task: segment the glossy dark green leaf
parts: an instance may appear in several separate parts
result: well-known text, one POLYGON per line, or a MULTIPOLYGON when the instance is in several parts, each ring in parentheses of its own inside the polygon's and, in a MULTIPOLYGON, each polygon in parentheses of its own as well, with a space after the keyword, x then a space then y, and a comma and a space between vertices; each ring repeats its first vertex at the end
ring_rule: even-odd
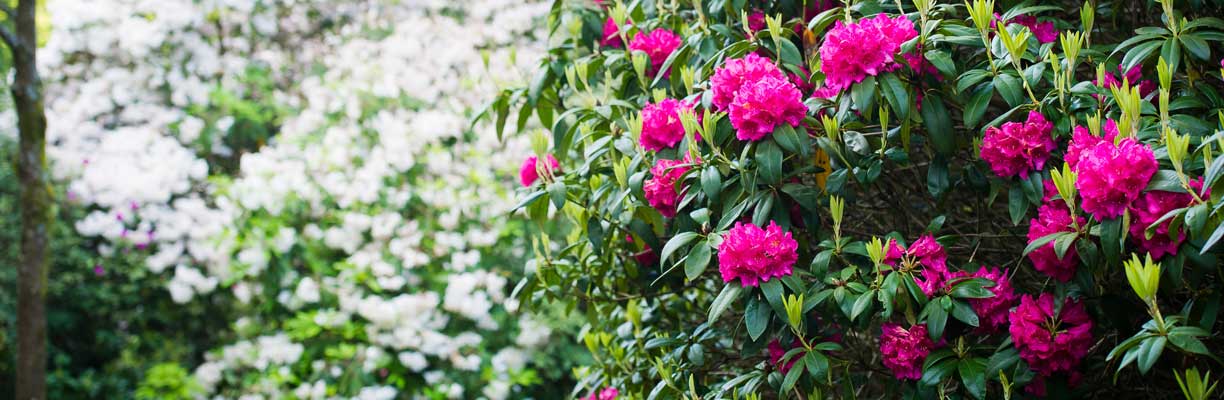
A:
POLYGON ((942 97, 934 92, 924 97, 921 113, 928 137, 933 148, 940 154, 949 155, 955 152, 956 146, 956 140, 950 115, 944 105, 942 97))
POLYGON ((708 321, 713 322, 733 303, 738 299, 743 292, 742 287, 739 282, 734 281, 726 284, 720 293, 711 304, 708 314, 708 321))
POLYGON ((758 165, 758 174, 765 184, 775 184, 780 182, 782 176, 781 165, 782 167, 783 154, 781 150, 775 142, 771 140, 766 140, 759 143, 755 152, 755 160, 758 165))
POLYGON ((966 128, 975 128, 985 113, 994 94, 994 85, 988 82, 978 86, 971 94, 969 100, 965 105, 965 109, 963 117, 966 128))
POLYGON ((765 302, 757 298, 753 298, 749 300, 745 313, 745 322, 750 338, 755 342, 768 327, 772 312, 765 302))
POLYGON ((690 251, 685 263, 685 272, 687 279, 694 280, 704 272, 710 261, 711 257, 711 248, 705 240, 694 245, 690 251))

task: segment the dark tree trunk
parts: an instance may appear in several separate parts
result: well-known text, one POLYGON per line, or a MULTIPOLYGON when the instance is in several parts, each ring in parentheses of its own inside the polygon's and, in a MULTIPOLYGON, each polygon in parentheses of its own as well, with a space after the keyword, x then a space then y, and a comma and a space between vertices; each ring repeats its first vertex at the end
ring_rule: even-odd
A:
POLYGON ((3 31, 4 39, 12 55, 15 77, 11 90, 18 118, 20 140, 17 169, 21 190, 21 254, 18 277, 16 396, 17 400, 41 400, 46 398, 46 326, 45 303, 48 262, 48 232, 53 201, 45 169, 46 119, 44 111, 41 80, 38 74, 35 54, 37 47, 35 15, 36 11, 36 0, 20 0, 15 10, 4 7, 16 31, 3 31))

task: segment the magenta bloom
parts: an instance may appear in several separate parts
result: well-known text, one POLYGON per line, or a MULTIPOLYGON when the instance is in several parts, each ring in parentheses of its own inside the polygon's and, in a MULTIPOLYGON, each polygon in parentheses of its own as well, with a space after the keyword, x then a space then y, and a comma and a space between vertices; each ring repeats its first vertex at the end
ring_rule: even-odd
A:
POLYGON ((757 287, 760 282, 767 281, 771 278, 791 275, 793 265, 797 260, 798 243, 793 239, 790 232, 785 232, 772 220, 765 230, 753 224, 737 222, 734 227, 723 236, 723 240, 718 249, 719 268, 723 281, 729 283, 738 278, 743 287, 757 287))
MULTIPOLYGON (((1129 207, 1132 219, 1129 229, 1130 235, 1135 244, 1140 250, 1148 253, 1155 259, 1159 259, 1166 255, 1176 255, 1179 246, 1185 239, 1185 233, 1179 230, 1172 238, 1170 234, 1171 219, 1164 221, 1154 229, 1151 239, 1146 237, 1145 230, 1167 213, 1173 210, 1193 205, 1193 196, 1188 193, 1182 193, 1162 191, 1150 191, 1144 193, 1129 207)), ((1191 181, 1191 187, 1201 192, 1201 180, 1191 181)))
MULTIPOLYGON (((1069 247, 1062 258, 1058 258, 1054 243, 1051 242, 1027 254, 1036 270, 1057 280, 1064 282, 1068 281, 1074 276, 1078 262, 1077 252, 1074 246, 1069 247)), ((1031 220, 1027 237, 1029 243, 1048 235, 1059 232, 1073 232, 1071 216, 1066 204, 1060 200, 1054 200, 1043 204, 1038 210, 1038 217, 1031 220)), ((1081 226, 1087 222, 1085 218, 1079 217, 1078 222, 1081 226)))
POLYGON ((682 42, 680 37, 668 30, 659 28, 647 33, 640 33, 631 40, 628 48, 632 51, 640 51, 646 53, 651 63, 650 74, 653 75, 657 73, 662 65, 671 54, 673 52, 680 47, 682 42))
POLYGON ((781 363, 782 359, 789 350, 802 347, 802 343, 797 339, 794 340, 789 348, 784 348, 776 338, 768 344, 767 348, 770 360, 770 364, 774 365, 782 374, 786 374, 802 356, 802 354, 793 357, 784 364, 781 363))
POLYGON ((623 42, 619 34, 619 29, 612 18, 610 16, 606 21, 603 27, 602 37, 600 42, 600 46, 607 47, 619 48, 623 47, 623 42))
POLYGON ((1020 15, 1011 19, 1009 23, 1018 24, 1027 27, 1040 44, 1051 43, 1058 39, 1059 32, 1051 21, 1041 22, 1037 21, 1036 17, 1028 15, 1020 15))
POLYGON ((777 126, 784 123, 797 127, 806 114, 807 108, 802 101, 802 95, 795 85, 785 78, 767 77, 756 81, 745 83, 739 90, 730 106, 729 117, 733 126, 737 131, 737 139, 751 141, 760 140, 771 134, 777 126))
POLYGON ((891 265, 902 271, 910 271, 916 274, 914 281, 927 296, 931 296, 943 288, 951 276, 946 266, 946 253, 943 247, 930 235, 924 235, 917 240, 907 249, 890 240, 884 261, 885 264, 891 265), (918 271, 919 266, 923 269, 918 271))
POLYGON ((907 330, 896 324, 886 322, 882 327, 882 333, 880 337, 880 348, 884 365, 892 371, 897 379, 919 380, 922 376, 922 364, 934 345, 928 336, 925 324, 916 325, 907 330))
POLYGON ((717 110, 727 110, 735 98, 741 87, 749 83, 756 82, 768 77, 781 79, 785 76, 770 60, 755 53, 748 53, 743 58, 727 60, 721 67, 717 68, 710 79, 711 87, 711 103, 717 110))
POLYGON ((1124 79, 1133 87, 1138 86, 1141 97, 1146 97, 1156 90, 1156 83, 1151 80, 1141 79, 1143 78, 1141 65, 1137 64, 1128 70, 1122 71, 1122 65, 1118 65, 1118 72, 1121 77, 1116 76, 1111 72, 1105 72, 1103 78, 1103 82, 1098 82, 1093 79, 1093 83, 1106 88, 1116 88, 1121 87, 1124 79))
POLYGON ((648 104, 641 109, 642 129, 639 141, 643 148, 650 151, 657 151, 668 148, 673 148, 685 138, 685 131, 679 114, 682 109, 692 109, 695 105, 671 98, 663 100, 656 104, 648 104))
POLYGON ((757 10, 748 16, 748 30, 752 33, 764 30, 767 27, 765 15, 762 11, 757 10))
POLYGON ((605 387, 605 388, 582 399, 583 400, 615 400, 619 395, 619 390, 613 387, 605 387))
POLYGON ((984 278, 994 282, 994 286, 987 289, 993 293, 995 297, 967 300, 979 318, 979 326, 977 331, 981 333, 993 333, 1006 324, 1008 312, 1018 297, 1011 286, 1005 270, 995 267, 990 269, 984 266, 972 274, 960 270, 955 274, 955 278, 984 278))
POLYGON ((683 160, 673 160, 659 159, 651 169, 652 178, 644 182, 643 188, 647 202, 664 216, 669 218, 675 215, 677 206, 684 190, 677 191, 676 184, 691 168, 694 163, 687 154, 683 160))
POLYGON ((981 158, 987 162, 995 174, 1004 178, 1016 176, 1021 177, 1033 170, 1040 170, 1057 145, 1050 134, 1054 126, 1037 111, 1030 111, 1026 123, 1006 122, 1001 128, 991 127, 987 129, 981 147, 981 158))
POLYGON ((1147 185, 1157 169, 1157 163, 1151 148, 1131 138, 1124 138, 1116 146, 1111 142, 1101 142, 1082 152, 1076 166, 1078 174, 1076 186, 1083 199, 1082 208, 1099 220, 1114 218, 1123 214, 1128 206, 1137 199, 1140 193, 1147 185))
POLYGON ((1009 330, 1015 346, 1019 351, 1021 358, 1029 364, 1030 368, 1042 376, 1072 373, 1093 344, 1092 330, 1093 324, 1082 303, 1077 300, 1069 298, 1065 299, 1060 312, 1056 313, 1053 295, 1049 293, 1042 293, 1036 301, 1030 296, 1023 296, 1019 306, 1009 314, 1010 325, 1009 330))
POLYGON ((1064 158, 1073 171, 1078 171, 1078 162, 1087 152, 1098 144, 1107 142, 1111 144, 1119 133, 1116 123, 1112 120, 1106 120, 1102 125, 1102 132, 1104 137, 1093 136, 1090 130, 1085 127, 1077 126, 1074 130, 1072 140, 1068 146, 1066 154, 1064 158))
POLYGON ((821 68, 826 77, 824 87, 835 93, 848 88, 853 84, 860 82, 868 76, 874 76, 901 66, 894 61, 903 43, 917 36, 913 23, 903 16, 891 18, 884 14, 880 14, 873 18, 866 18, 853 23, 847 24, 839 19, 828 33, 820 48, 821 68))
MULTIPOLYGON (((521 184, 525 187, 531 186, 539 177, 537 164, 538 160, 536 156, 533 155, 524 160, 519 173, 521 184)), ((546 156, 550 165, 548 166, 549 170, 554 172, 559 171, 560 166, 558 160, 550 154, 546 156)))

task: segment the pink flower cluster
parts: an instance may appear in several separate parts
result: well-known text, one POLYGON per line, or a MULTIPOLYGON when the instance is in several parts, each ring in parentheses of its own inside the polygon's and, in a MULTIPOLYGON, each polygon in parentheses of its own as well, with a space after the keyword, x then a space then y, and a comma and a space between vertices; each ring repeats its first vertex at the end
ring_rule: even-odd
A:
POLYGON ((640 51, 645 53, 648 57, 650 61, 651 67, 649 72, 652 76, 657 73, 662 65, 671 54, 680 47, 682 42, 681 38, 674 33, 665 29, 659 28, 647 33, 640 33, 631 40, 628 48, 632 51, 640 51))
POLYGON ((650 151, 656 151, 674 147, 685 138, 685 131, 680 119, 680 111, 684 109, 693 109, 696 104, 668 98, 659 102, 645 105, 641 111, 642 123, 642 129, 639 141, 643 148, 650 151))
MULTIPOLYGON (((1154 229, 1151 239, 1146 237, 1145 230, 1167 213, 1171 211, 1193 205, 1194 198, 1191 194, 1165 191, 1149 191, 1142 194, 1129 208, 1132 219, 1129 230, 1133 242, 1140 250, 1148 253, 1155 259, 1159 259, 1167 255, 1176 255, 1179 246, 1185 239, 1185 234, 1179 230, 1176 234, 1171 236, 1170 231, 1171 220, 1164 221, 1154 229)), ((1202 179, 1190 182, 1191 187, 1202 194, 1202 179)))
POLYGON ((1078 175, 1076 187, 1083 198, 1082 208, 1099 220, 1114 218, 1122 215, 1130 204, 1135 201, 1155 173, 1158 166, 1151 148, 1131 138, 1122 138, 1116 146, 1110 138, 1096 138, 1078 127, 1070 146, 1074 150, 1076 161, 1070 162, 1072 151, 1068 150, 1068 163, 1073 165, 1078 175), (1087 143, 1078 143, 1081 139, 1087 143))
POLYGON ((1093 83, 1105 88, 1116 88, 1121 87, 1124 79, 1132 87, 1138 86, 1141 97, 1146 97, 1156 90, 1156 83, 1151 80, 1143 80, 1142 69, 1141 65, 1137 64, 1128 70, 1122 71, 1122 65, 1119 65, 1117 71, 1120 77, 1111 72, 1105 72, 1103 76, 1103 81, 1099 82, 1094 79, 1093 83))
POLYGON ((922 365, 929 354, 934 345, 928 336, 927 327, 923 324, 916 325, 907 330, 896 324, 886 322, 882 327, 882 334, 880 338, 880 348, 884 365, 892 371, 897 379, 919 380, 922 376, 922 365))
POLYGON ((791 79, 766 58, 750 53, 739 59, 728 60, 723 66, 717 69, 711 79, 711 102, 718 110, 727 110, 732 124, 737 131, 737 138, 741 140, 760 140, 772 133, 777 126, 784 123, 797 127, 808 111, 802 100, 802 94, 791 79))
MULTIPOLYGON (((1055 243, 1051 242, 1027 254, 1036 270, 1057 280, 1064 282, 1069 281, 1075 274, 1078 263, 1077 251, 1073 245, 1067 249, 1062 258, 1058 258, 1055 243)), ((1029 243, 1048 235, 1060 232, 1073 232, 1072 221, 1069 209, 1063 201, 1059 200, 1045 202, 1038 210, 1038 217, 1031 220, 1027 236, 1029 243)), ((1087 222, 1085 218, 1078 216, 1078 222, 1081 227, 1087 222)), ((1046 189, 1049 194, 1051 189, 1046 189)))
POLYGON ((747 83, 741 87, 730 106, 729 116, 732 126, 737 130, 737 139, 749 141, 761 140, 772 133, 776 127, 784 123, 796 128, 806 115, 807 108, 802 101, 802 94, 789 79, 767 78, 747 83))
POLYGON ((930 235, 924 235, 910 245, 908 249, 901 246, 894 241, 890 241, 885 257, 884 263, 895 267, 899 264, 908 264, 910 268, 921 266, 922 270, 914 277, 914 281, 927 296, 931 296, 943 288, 951 276, 946 264, 946 253, 943 247, 930 235))
MULTIPOLYGON (((525 187, 531 186, 539 178, 538 165, 537 167, 538 158, 533 155, 525 159, 521 166, 519 174, 521 184, 525 187)), ((555 173, 559 170, 560 166, 558 160, 550 154, 546 156, 549 163, 548 168, 555 173)))
POLYGON ((718 249, 719 268, 723 281, 729 283, 738 278, 743 287, 755 287, 771 278, 791 275, 793 265, 797 260, 798 243, 793 239, 790 232, 785 232, 773 221, 764 229, 755 225, 739 222, 723 236, 723 240, 718 249))
POLYGON ((619 395, 618 389, 611 387, 606 387, 598 392, 594 392, 588 396, 581 399, 582 400, 615 400, 619 395))
POLYGON ((979 317, 979 326, 977 330, 982 333, 993 333, 1007 323, 1007 316, 1010 309, 1018 297, 1011 285, 1005 270, 995 267, 990 269, 984 266, 972 274, 962 271, 955 273, 953 278, 983 278, 992 281, 995 285, 987 289, 993 293, 995 297, 968 300, 970 305, 979 317))
POLYGON ((755 53, 748 53, 743 58, 727 60, 721 67, 717 68, 710 79, 711 87, 711 103, 716 109, 726 111, 735 98, 741 87, 748 83, 755 82, 767 78, 783 79, 784 75, 770 60, 755 53))
POLYGON ((866 18, 856 22, 847 24, 839 19, 826 36, 820 48, 821 68, 826 77, 824 91, 828 94, 835 94, 866 78, 890 71, 900 66, 895 60, 903 43, 918 36, 913 23, 903 16, 891 18, 884 14, 880 14, 873 18, 866 18))
POLYGON ((776 367, 781 373, 786 374, 802 356, 802 353, 789 359, 784 365, 781 363, 782 359, 789 350, 802 347, 802 343, 797 339, 794 340, 789 348, 784 348, 778 340, 774 339, 768 344, 767 349, 769 355, 770 363, 776 367))
POLYGON ((1035 110, 1030 112, 1026 123, 1010 122, 1003 124, 1001 128, 991 127, 987 129, 981 147, 981 157, 988 163, 995 174, 1004 178, 1016 176, 1021 177, 1033 170, 1040 170, 1056 146, 1051 134, 1054 126, 1045 119, 1041 113, 1035 110))
POLYGON ((614 20, 610 16, 604 24, 600 44, 601 46, 606 47, 620 48, 623 47, 623 42, 619 34, 619 29, 614 20))
POLYGON ((1019 305, 1009 315, 1009 330, 1014 344, 1023 360, 1029 364, 1030 368, 1042 376, 1049 376, 1060 373, 1074 373, 1077 366, 1086 355, 1093 343, 1092 330, 1094 324, 1080 301, 1069 298, 1065 299, 1060 310, 1056 313, 1055 298, 1049 293, 1042 293, 1038 299, 1027 296, 1022 297, 1019 305))
POLYGON ((1103 137, 1098 137, 1093 135, 1088 128, 1080 126, 1075 127, 1072 139, 1068 146, 1064 159, 1067 164, 1074 170, 1078 170, 1078 163, 1091 149, 1102 143, 1112 143, 1119 133, 1116 123, 1112 120, 1107 120, 1102 123, 1102 131, 1103 137))
MULTIPOLYGON (((1054 23, 1049 21, 1043 22, 1038 22, 1035 16, 1027 15, 1018 15, 1006 22, 1009 24, 1018 24, 1026 27, 1041 44, 1051 43, 1057 40, 1060 32, 1055 28, 1054 23)), ((996 12, 995 20, 1000 18, 996 12)), ((993 26, 995 21, 992 21, 993 26)))
POLYGON ((677 191, 676 184, 692 167, 693 161, 687 154, 683 160, 676 160, 658 159, 650 171, 653 177, 643 183, 643 188, 647 202, 664 216, 669 218, 674 216, 683 190, 677 191))

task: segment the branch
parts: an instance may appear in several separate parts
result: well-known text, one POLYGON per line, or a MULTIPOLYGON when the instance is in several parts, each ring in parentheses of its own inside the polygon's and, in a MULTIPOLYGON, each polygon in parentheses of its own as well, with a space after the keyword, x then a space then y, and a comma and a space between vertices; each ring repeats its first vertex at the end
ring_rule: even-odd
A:
MULTIPOLYGON (((0 37, 3 41, 9 48, 11 52, 16 53, 23 42, 6 26, 0 24, 0 37)), ((11 10, 7 10, 4 12, 8 12, 11 10)))

